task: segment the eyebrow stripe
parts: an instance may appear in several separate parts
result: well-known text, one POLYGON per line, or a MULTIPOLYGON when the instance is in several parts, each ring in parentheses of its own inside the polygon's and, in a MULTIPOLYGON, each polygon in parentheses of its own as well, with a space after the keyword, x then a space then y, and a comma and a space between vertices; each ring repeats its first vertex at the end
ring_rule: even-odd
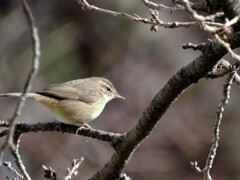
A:
POLYGON ((113 87, 112 87, 108 84, 102 81, 99 82, 104 85, 106 85, 104 86, 111 88, 109 89, 113 89, 113 87))

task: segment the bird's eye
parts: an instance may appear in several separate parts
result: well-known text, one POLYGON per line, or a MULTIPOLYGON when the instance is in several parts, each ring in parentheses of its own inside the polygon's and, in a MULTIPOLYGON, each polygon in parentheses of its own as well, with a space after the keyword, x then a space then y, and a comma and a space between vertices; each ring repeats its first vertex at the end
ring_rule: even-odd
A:
POLYGON ((108 86, 107 89, 106 87, 107 91, 111 91, 111 90, 108 86))

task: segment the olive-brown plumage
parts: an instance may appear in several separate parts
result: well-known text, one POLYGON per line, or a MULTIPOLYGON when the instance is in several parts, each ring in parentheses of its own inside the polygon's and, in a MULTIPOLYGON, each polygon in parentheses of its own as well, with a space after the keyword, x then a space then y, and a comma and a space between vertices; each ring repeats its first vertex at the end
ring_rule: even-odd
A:
MULTIPOLYGON (((76 125, 81 124, 90 127, 87 123, 93 120, 99 116, 103 110, 107 102, 115 98, 120 98, 124 99, 117 91, 113 84, 107 79, 100 77, 92 77, 88 78, 75 80, 60 84, 55 84, 48 87, 39 92, 27 94, 27 97, 35 100, 46 107, 51 111, 52 111, 56 118, 63 123, 76 125)), ((0 94, 0 96, 5 97, 20 97, 22 93, 7 93, 3 94, 0 94)))

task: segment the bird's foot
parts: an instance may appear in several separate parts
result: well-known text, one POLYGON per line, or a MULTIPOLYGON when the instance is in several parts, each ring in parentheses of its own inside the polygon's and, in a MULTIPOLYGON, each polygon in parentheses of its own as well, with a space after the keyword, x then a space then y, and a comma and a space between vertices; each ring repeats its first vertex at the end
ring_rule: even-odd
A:
POLYGON ((77 136, 79 134, 77 133, 83 129, 88 128, 86 129, 91 129, 91 126, 86 123, 82 124, 81 125, 77 130, 76 133, 77 136))

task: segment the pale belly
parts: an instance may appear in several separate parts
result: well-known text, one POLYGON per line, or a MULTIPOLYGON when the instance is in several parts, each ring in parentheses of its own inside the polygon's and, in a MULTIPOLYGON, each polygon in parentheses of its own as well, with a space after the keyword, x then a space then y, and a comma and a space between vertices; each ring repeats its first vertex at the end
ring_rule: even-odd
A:
POLYGON ((108 100, 104 98, 102 102, 100 101, 93 104, 89 104, 76 100, 60 100, 62 101, 55 100, 51 100, 50 102, 49 98, 40 98, 42 99, 37 99, 37 101, 46 107, 54 114, 55 118, 61 122, 74 125, 83 124, 87 123, 95 119, 100 115, 104 108, 108 100))
POLYGON ((74 101, 64 100, 57 103, 55 107, 51 109, 56 119, 63 123, 75 125, 88 123, 89 122, 95 119, 100 115, 103 110, 105 106, 104 102, 103 104, 102 102, 101 105, 94 104, 96 105, 91 105, 77 101, 74 101))

